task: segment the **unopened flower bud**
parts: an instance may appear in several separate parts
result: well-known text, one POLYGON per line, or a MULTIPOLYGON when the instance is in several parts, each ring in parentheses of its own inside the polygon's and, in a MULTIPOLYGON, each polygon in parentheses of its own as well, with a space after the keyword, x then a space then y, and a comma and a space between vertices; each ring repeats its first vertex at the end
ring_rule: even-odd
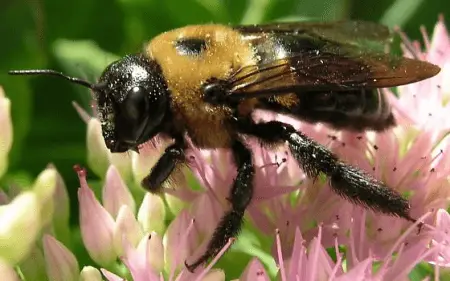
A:
POLYGON ((56 169, 54 168, 56 172, 56 185, 55 190, 53 196, 54 210, 56 210, 53 215, 53 226, 55 235, 60 241, 64 242, 68 240, 70 235, 69 223, 70 209, 70 204, 69 197, 67 191, 66 186, 62 177, 56 169))
POLYGON ((82 169, 78 169, 77 171, 80 182, 80 187, 78 190, 78 197, 80 209, 80 226, 82 238, 85 246, 92 259, 101 265, 106 266, 114 262, 117 257, 113 245, 113 232, 115 223, 112 217, 108 212, 99 202, 92 191, 87 184, 86 177, 86 172, 82 169))
POLYGON ((101 126, 99 120, 95 118, 91 118, 88 122, 87 127, 87 162, 90 168, 100 177, 104 176, 110 163, 109 156, 110 152, 107 148, 104 139, 102 135, 101 126))
POLYGON ((133 214, 130 209, 127 205, 122 205, 119 211, 116 222, 114 230, 114 245, 117 255, 120 256, 123 254, 123 239, 127 239, 128 243, 132 245, 132 247, 136 247, 139 242, 144 235, 139 224, 136 220, 133 214))
POLYGON ((8 155, 12 145, 13 138, 13 134, 11 118, 10 113, 10 99, 6 98, 3 90, 0 86, 0 179, 7 169, 8 165, 8 155))
POLYGON ((43 240, 43 244, 44 254, 46 262, 46 269, 49 280, 56 281, 78 281, 79 275, 79 266, 77 261, 75 257, 65 246, 50 235, 44 235, 43 240))
POLYGON ((5 204, 9 203, 10 199, 9 201, 9 196, 2 190, 0 190, 0 206, 3 205, 7 205, 5 204))
POLYGON ((164 196, 166 200, 167 206, 169 211, 176 216, 177 215, 182 211, 185 206, 186 208, 187 203, 181 199, 180 198, 168 193, 167 192, 164 196))
POLYGON ((39 202, 42 207, 41 211, 41 215, 42 225, 46 225, 52 220, 54 211, 54 202, 53 197, 56 189, 57 175, 56 169, 50 167, 41 172, 36 179, 33 186, 33 190, 37 196, 39 202))
POLYGON ((106 280, 111 281, 127 281, 127 280, 103 268, 101 269, 101 273, 105 276, 106 280))
POLYGON ((0 275, 2 279, 2 280, 11 281, 20 281, 19 277, 12 266, 7 263, 1 259, 0 260, 0 275))
POLYGON ((81 270, 80 277, 79 281, 101 281, 103 280, 101 274, 99 270, 91 266, 86 266, 81 270))
POLYGON ((127 178, 131 173, 131 159, 127 153, 111 153, 106 146, 102 133, 101 125, 98 119, 94 118, 90 118, 87 125, 87 161, 90 167, 99 177, 103 178, 110 164, 114 165, 120 172, 122 177, 127 178))
POLYGON ((41 228, 40 202, 34 193, 30 192, 24 192, 19 195, 9 204, 0 206, 0 258, 2 258, 11 265, 15 265, 25 257, 30 251, 41 228))
POLYGON ((131 169, 131 161, 130 152, 127 152, 123 153, 109 153, 110 164, 115 166, 119 172, 122 178, 126 180, 130 178, 132 170, 131 169))
POLYGON ((32 276, 34 280, 48 280, 46 270, 46 264, 44 256, 43 251, 40 247, 32 247, 30 252, 25 259, 21 261, 19 265, 21 274, 26 277, 32 276))
POLYGON ((124 205, 127 205, 134 214, 136 208, 134 199, 128 188, 122 179, 122 178, 115 166, 111 165, 108 169, 106 175, 106 179, 102 194, 103 203, 106 210, 115 218, 116 218, 120 208, 124 205))
POLYGON ((224 281, 225 279, 225 274, 223 270, 219 269, 212 269, 214 270, 210 270, 201 280, 202 281, 224 281))
MULTIPOLYGON (((142 250, 143 247, 147 246, 147 252, 148 262, 153 271, 157 273, 164 271, 164 248, 162 238, 156 232, 152 232, 148 238, 147 244, 142 240, 138 246, 138 251, 142 250)), ((141 251, 144 252, 146 251, 141 251)))
POLYGON ((166 227, 165 222, 165 218, 166 214, 165 207, 164 203, 161 197, 150 193, 147 193, 144 198, 138 212, 137 218, 142 227, 143 231, 147 233, 154 231, 162 235, 166 227))

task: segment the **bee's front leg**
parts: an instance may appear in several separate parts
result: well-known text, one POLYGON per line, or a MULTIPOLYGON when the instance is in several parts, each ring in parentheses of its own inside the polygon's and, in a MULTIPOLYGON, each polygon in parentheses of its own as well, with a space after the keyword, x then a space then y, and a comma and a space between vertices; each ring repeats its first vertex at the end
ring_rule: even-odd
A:
POLYGON ((182 164, 185 159, 185 144, 182 138, 175 139, 175 143, 166 148, 164 153, 150 172, 141 182, 141 186, 148 191, 152 193, 160 193, 163 187, 163 183, 167 180, 177 165, 182 164))

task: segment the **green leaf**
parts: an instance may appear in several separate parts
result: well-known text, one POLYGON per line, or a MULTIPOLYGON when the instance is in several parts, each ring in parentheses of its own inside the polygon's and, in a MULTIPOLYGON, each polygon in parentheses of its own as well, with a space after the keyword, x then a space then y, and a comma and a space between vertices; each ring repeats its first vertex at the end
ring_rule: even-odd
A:
POLYGON ((248 0, 248 5, 241 21, 241 24, 255 24, 263 22, 264 18, 266 17, 266 13, 268 6, 271 2, 268 0, 250 0, 249 2, 248 0))
POLYGON ((81 75, 83 70, 92 72, 96 75, 99 75, 105 68, 109 64, 114 61, 119 59, 119 56, 106 51, 100 48, 94 41, 88 40, 82 40, 76 41, 64 39, 59 39, 54 42, 53 47, 55 56, 67 71, 77 73, 81 75))
POLYGON ((25 139, 29 131, 33 98, 29 82, 30 80, 23 77, 15 77, 7 75, 8 70, 27 68, 31 68, 41 63, 44 59, 43 49, 39 41, 39 35, 40 27, 34 25, 32 12, 16 2, 2 2, 0 5, 0 37, 2 39, 0 46, 0 52, 2 56, 0 63, 0 86, 3 86, 7 96, 11 101, 11 112, 13 124, 13 135, 14 141, 12 149, 9 156, 10 170, 14 170, 20 160, 25 139))
POLYGON ((396 0, 385 12, 383 16, 381 17, 380 22, 388 26, 392 27, 396 25, 401 27, 407 22, 409 21, 412 16, 416 13, 418 9, 425 0, 396 0))
MULTIPOLYGON (((93 41, 87 40, 74 41, 65 39, 59 39, 54 42, 53 46, 54 54, 60 64, 62 65, 66 72, 73 76, 82 77, 89 81, 96 81, 98 76, 102 73, 106 66, 120 57, 116 55, 103 50, 93 41)), ((82 104, 84 108, 89 108, 91 100, 91 96, 87 94, 86 89, 79 88, 79 94, 82 99, 82 104)))
POLYGON ((333 1, 325 0, 304 0, 300 1, 296 0, 287 0, 285 1, 270 1, 270 10, 267 14, 266 20, 274 21, 280 18, 298 18, 302 19, 327 21, 334 20, 344 19, 348 18, 350 7, 350 0, 337 0, 333 1))

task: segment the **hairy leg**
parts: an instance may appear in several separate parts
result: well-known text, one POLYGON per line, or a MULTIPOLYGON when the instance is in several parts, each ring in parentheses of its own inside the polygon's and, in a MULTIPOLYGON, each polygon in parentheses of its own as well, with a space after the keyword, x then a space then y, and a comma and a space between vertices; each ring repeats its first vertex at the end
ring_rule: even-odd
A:
POLYGON ((178 164, 183 163, 185 158, 184 149, 185 149, 185 145, 182 139, 177 139, 175 143, 166 148, 164 153, 150 172, 141 182, 141 186, 151 193, 157 193, 161 192, 162 188, 162 184, 166 181, 178 164))
POLYGON ((334 154, 324 147, 300 132, 295 130, 291 125, 276 121, 255 124, 250 120, 236 120, 240 132, 255 136, 267 142, 273 142, 286 141, 294 158, 298 161, 301 167, 308 176, 315 179, 321 172, 328 177, 332 189, 339 195, 353 202, 364 206, 373 210, 387 214, 401 217, 411 221, 416 221, 409 214, 410 205, 408 201, 402 197, 399 193, 385 185, 371 176, 356 168, 346 164, 338 159, 334 154))
POLYGON ((242 226, 244 213, 252 198, 253 194, 253 189, 254 167, 252 161, 252 155, 249 149, 244 144, 237 140, 235 140, 232 146, 232 150, 235 162, 238 168, 238 173, 230 192, 229 201, 231 205, 230 210, 225 213, 214 232, 211 239, 208 244, 206 252, 192 264, 185 263, 186 267, 192 272, 197 267, 216 255, 227 243, 229 239, 237 236, 240 231, 242 226))

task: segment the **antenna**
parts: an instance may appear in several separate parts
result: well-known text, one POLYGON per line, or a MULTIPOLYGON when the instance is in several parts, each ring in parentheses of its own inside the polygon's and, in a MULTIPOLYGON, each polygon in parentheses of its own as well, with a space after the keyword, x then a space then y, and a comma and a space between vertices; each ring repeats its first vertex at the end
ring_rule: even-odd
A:
POLYGON ((58 72, 54 70, 46 69, 36 69, 34 70, 13 70, 8 72, 8 74, 13 75, 43 75, 61 77, 73 83, 78 84, 91 89, 94 90, 98 89, 97 85, 81 79, 80 78, 72 77, 66 75, 61 72, 58 72))

